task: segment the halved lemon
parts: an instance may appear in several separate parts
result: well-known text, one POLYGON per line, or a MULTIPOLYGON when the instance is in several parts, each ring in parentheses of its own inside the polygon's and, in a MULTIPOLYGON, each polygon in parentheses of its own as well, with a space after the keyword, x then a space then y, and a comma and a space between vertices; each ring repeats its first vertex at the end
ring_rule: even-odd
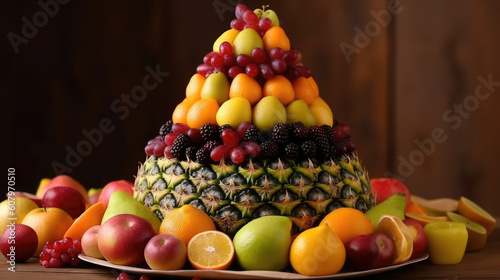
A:
POLYGON ((193 237, 188 244, 187 250, 188 259, 195 269, 216 270, 223 270, 228 268, 231 264, 234 258, 234 248, 233 243, 230 237, 224 233, 219 231, 206 231, 198 234, 193 237))

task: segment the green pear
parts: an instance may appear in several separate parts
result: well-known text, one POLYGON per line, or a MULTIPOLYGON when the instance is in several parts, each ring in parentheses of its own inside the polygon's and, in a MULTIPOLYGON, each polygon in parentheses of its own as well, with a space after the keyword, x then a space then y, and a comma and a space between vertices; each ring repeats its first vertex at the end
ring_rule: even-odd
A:
POLYGON ((405 219, 406 197, 404 193, 396 193, 391 196, 384 201, 368 210, 365 214, 371 222, 374 229, 377 225, 379 220, 382 215, 388 215, 395 216, 403 221, 405 219))
POLYGON ((282 271, 289 265, 289 252, 291 244, 291 234, 292 222, 288 217, 280 216, 265 216, 253 220, 242 227, 236 234, 233 239, 234 246, 237 260, 241 267, 246 270, 267 270, 282 271))
POLYGON ((251 56, 252 52, 255 48, 259 48, 263 49, 263 42, 259 34, 255 30, 251 28, 247 28, 239 32, 234 39, 233 44, 233 49, 235 57, 241 54, 245 54, 246 55, 251 56))
POLYGON ((213 45, 213 51, 219 53, 219 48, 222 43, 227 41, 228 42, 232 45, 235 37, 236 37, 239 32, 239 30, 233 29, 229 29, 220 35, 216 40, 213 45))
POLYGON ((266 96, 259 101, 253 108, 252 121, 259 129, 264 130, 272 130, 275 125, 279 123, 286 123, 287 118, 286 109, 276 97, 272 96, 266 96))
POLYGON ((129 194, 123 191, 116 191, 111 194, 109 201, 108 206, 104 214, 102 219, 101 224, 103 224, 109 219, 114 216, 121 214, 132 214, 143 218, 150 222, 158 233, 161 223, 160 219, 147 207, 138 201, 129 194))
POLYGON ((251 122, 252 116, 252 111, 250 103, 246 98, 240 97, 234 97, 223 103, 220 107, 216 114, 216 120, 218 125, 221 126, 225 124, 228 124, 235 128, 239 126, 242 123, 247 122, 251 122))
POLYGON ((295 123, 299 121, 303 123, 305 127, 309 128, 316 124, 316 120, 314 116, 309 107, 305 101, 301 99, 295 100, 288 104, 286 108, 287 118, 287 123, 295 123))
POLYGON ((229 99, 229 91, 230 85, 228 80, 225 74, 221 72, 213 73, 208 76, 202 86, 200 94, 201 99, 215 99, 220 107, 225 101, 229 99))
POLYGON ((271 20, 272 24, 272 26, 279 26, 279 19, 275 11, 267 9, 268 10, 263 11, 260 18, 269 18, 271 20))

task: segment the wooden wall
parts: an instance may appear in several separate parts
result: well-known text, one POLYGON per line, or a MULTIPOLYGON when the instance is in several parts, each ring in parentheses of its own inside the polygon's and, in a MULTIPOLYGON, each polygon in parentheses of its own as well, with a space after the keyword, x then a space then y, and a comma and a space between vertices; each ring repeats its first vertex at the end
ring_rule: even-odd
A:
MULTIPOLYGON (((394 1, 388 0, 360 1, 289 1, 243 1, 253 8, 267 3, 278 12, 293 46, 302 51, 304 64, 311 68, 322 95, 331 106, 337 119, 350 125, 360 155, 372 178, 393 175, 403 179, 413 193, 430 198, 468 196, 498 216, 500 209, 497 199, 495 173, 500 149, 498 145, 499 90, 492 92, 475 106, 472 99, 480 82, 478 76, 500 82, 499 32, 500 20, 496 14, 500 7, 497 1, 394 1), (453 104, 462 105, 466 99, 476 108, 466 117, 457 118, 453 104), (438 143, 428 144, 434 132, 442 132, 438 143), (432 150, 425 155, 415 141, 432 150), (346 58, 344 51, 354 51, 346 58)), ((206 1, 72 1, 60 8, 28 43, 19 45, 19 53, 15 54, 7 38, 10 31, 21 35, 23 24, 21 17, 31 18, 41 8, 33 1, 14 1, 2 10, 1 41, 3 75, 0 80, 4 88, 4 107, 2 121, 9 135, 2 168, 16 167, 19 188, 34 192, 40 178, 54 176, 53 163, 67 164, 67 147, 75 149, 86 139, 83 130, 96 132, 102 119, 109 119, 114 130, 103 134, 102 140, 68 172, 88 188, 101 187, 108 181, 119 179, 133 179, 138 163, 144 160, 143 148, 147 140, 155 136, 162 123, 169 119, 176 104, 182 100, 186 84, 217 36, 230 27, 235 1, 224 0, 206 1), (153 68, 169 74, 139 102, 125 114, 111 104, 123 105, 123 95, 130 95, 134 87, 141 85, 149 67, 153 68)))

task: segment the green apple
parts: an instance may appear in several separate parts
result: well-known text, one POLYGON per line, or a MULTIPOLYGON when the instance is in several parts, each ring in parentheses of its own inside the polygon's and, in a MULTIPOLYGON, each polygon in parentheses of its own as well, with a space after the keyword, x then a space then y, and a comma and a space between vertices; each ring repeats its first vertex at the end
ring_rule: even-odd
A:
POLYGON ((252 52, 255 48, 259 48, 264 49, 263 44, 262 38, 260 36, 255 30, 251 28, 247 28, 239 32, 234 39, 233 44, 233 49, 235 57, 241 54, 245 54, 246 55, 251 56, 252 52))
POLYGON ((289 252, 291 244, 291 236, 290 232, 292 227, 292 222, 288 217, 280 216, 265 216, 251 221, 241 228, 234 237, 233 241, 236 255, 238 262, 243 269, 248 270, 269 270, 282 271, 289 265, 289 252))
POLYGON ((396 193, 391 196, 382 202, 369 209, 365 214, 368 218, 372 224, 373 228, 377 228, 376 227, 381 216, 386 215, 395 216, 401 220, 405 220, 406 197, 404 193, 396 193))
POLYGON ((205 81, 201 89, 200 95, 201 99, 215 99, 220 107, 225 101, 229 99, 229 91, 230 85, 228 80, 225 74, 221 72, 213 73, 208 76, 205 81))
POLYGON ((308 106, 304 100, 300 99, 299 100, 295 100, 288 104, 286 108, 287 118, 287 123, 295 123, 299 121, 303 123, 305 127, 309 128, 315 125, 316 121, 315 117, 308 106))
POLYGON ((132 214, 143 218, 149 222, 156 230, 158 233, 161 223, 160 219, 147 207, 143 204, 138 201, 133 197, 129 194, 123 191, 116 191, 111 194, 107 208, 102 219, 101 224, 103 224, 109 219, 114 216, 121 214, 132 214))

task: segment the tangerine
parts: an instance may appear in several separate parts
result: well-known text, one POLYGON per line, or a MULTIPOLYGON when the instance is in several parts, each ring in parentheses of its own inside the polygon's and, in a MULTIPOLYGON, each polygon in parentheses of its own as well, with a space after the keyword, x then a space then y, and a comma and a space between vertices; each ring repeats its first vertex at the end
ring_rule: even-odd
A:
POLYGON ((219 109, 219 105, 215 99, 209 98, 211 99, 200 99, 197 101, 190 107, 186 117, 187 125, 191 128, 199 129, 205 124, 217 124, 216 117, 217 112, 219 109))
POLYGON ((373 228, 370 220, 366 217, 364 213, 356 209, 346 207, 334 210, 324 217, 320 224, 320 225, 327 224, 336 234, 342 241, 345 244, 352 240, 355 237, 359 235, 368 235, 373 233, 373 228))
POLYGON ((240 97, 246 98, 250 103, 250 105, 255 105, 262 97, 262 89, 258 82, 255 79, 244 73, 239 73, 233 80, 230 87, 229 92, 229 98, 240 97))
POLYGON ((187 124, 187 114, 190 108, 196 101, 196 99, 191 99, 185 98, 182 102, 178 104, 174 110, 172 115, 172 119, 173 123, 178 123, 187 124))
POLYGON ((281 48, 282 50, 286 52, 286 51, 290 50, 290 41, 285 32, 280 26, 274 26, 269 29, 266 32, 262 39, 264 45, 264 49, 268 52, 277 47, 281 48))
POLYGON ((289 80, 285 77, 281 75, 277 75, 265 82, 263 89, 263 96, 274 96, 285 106, 295 99, 295 95, 293 87, 289 80))
POLYGON ((206 79, 202 74, 196 73, 191 78, 186 88, 186 98, 197 100, 201 98, 200 97, 201 89, 206 79))

